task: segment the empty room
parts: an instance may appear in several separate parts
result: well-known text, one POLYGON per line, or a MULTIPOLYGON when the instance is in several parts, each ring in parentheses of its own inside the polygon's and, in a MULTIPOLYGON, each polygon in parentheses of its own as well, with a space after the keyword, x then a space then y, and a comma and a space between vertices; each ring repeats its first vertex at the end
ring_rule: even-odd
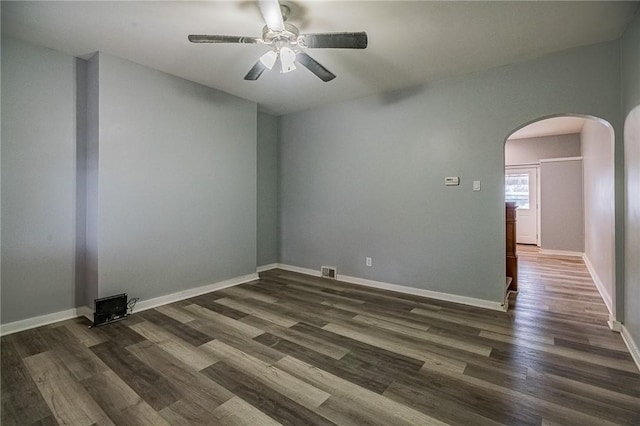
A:
POLYGON ((0 360, 1 425, 640 425, 640 1, 344 1, 340 0, 136 1, 1 1, 0 360))

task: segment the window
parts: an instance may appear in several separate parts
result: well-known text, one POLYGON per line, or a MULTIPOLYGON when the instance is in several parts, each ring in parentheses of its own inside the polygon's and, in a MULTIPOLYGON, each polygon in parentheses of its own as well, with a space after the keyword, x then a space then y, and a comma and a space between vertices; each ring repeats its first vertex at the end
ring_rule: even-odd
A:
POLYGON ((523 173, 521 174, 509 174, 505 176, 505 202, 515 202, 517 207, 521 209, 529 209, 529 173, 523 173))

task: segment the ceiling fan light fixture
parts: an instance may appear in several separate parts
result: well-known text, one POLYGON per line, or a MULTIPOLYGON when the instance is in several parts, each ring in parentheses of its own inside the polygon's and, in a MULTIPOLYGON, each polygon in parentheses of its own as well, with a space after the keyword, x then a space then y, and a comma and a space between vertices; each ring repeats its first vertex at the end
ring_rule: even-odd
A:
POLYGON ((275 51, 269 51, 260 57, 260 61, 264 66, 270 70, 273 69, 275 63, 278 55, 275 51))
POLYGON ((282 73, 287 73, 292 71, 296 69, 295 63, 296 56, 295 52, 291 49, 287 47, 282 47, 280 50, 280 57, 282 68, 282 73))
POLYGON ((262 28, 262 37, 223 35, 190 34, 187 39, 192 43, 211 43, 215 44, 224 43, 265 45, 270 47, 270 51, 261 55, 243 79, 250 81, 256 81, 267 69, 271 70, 275 69, 282 73, 288 73, 295 70, 300 65, 325 82, 333 80, 337 76, 303 51, 307 49, 365 49, 368 44, 368 38, 366 32, 333 32, 300 34, 298 27, 290 23, 286 22, 291 10, 289 4, 280 4, 280 0, 256 0, 266 25, 262 28))

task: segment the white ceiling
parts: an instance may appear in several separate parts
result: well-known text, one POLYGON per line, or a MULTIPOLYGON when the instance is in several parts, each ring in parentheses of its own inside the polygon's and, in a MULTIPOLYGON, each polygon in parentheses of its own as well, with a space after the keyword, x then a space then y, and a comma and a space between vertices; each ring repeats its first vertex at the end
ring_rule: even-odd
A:
POLYGON ((548 136, 580 133, 584 125, 586 119, 581 117, 568 117, 554 117, 535 122, 524 127, 513 133, 508 140, 548 136))
POLYGON ((2 1, 2 33, 84 58, 97 50, 114 55, 257 102, 262 110, 276 114, 288 113, 327 104, 408 87, 450 76, 521 61, 569 48, 619 38, 636 9, 639 2, 519 2, 341 1, 283 1, 293 9, 289 21, 305 32, 367 31, 370 45, 366 50, 315 49, 306 51, 339 77, 326 84, 303 68, 287 74, 266 71, 257 82, 244 81, 243 77, 267 47, 258 45, 226 45, 190 44, 186 35, 194 33, 260 36, 264 24, 255 1, 217 1, 203 2, 181 1, 137 1, 121 2, 79 1, 70 2, 48 1, 2 1))

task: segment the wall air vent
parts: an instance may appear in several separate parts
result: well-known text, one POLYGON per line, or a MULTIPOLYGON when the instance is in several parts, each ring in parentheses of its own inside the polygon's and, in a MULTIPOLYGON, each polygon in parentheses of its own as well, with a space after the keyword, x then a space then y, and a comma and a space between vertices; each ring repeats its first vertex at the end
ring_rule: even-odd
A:
POLYGON ((95 299, 95 307, 93 327, 97 327, 127 318, 127 293, 117 295, 99 299, 95 299))
POLYGON ((337 279, 337 272, 335 267, 323 266, 321 266, 321 276, 324 278, 337 279))

